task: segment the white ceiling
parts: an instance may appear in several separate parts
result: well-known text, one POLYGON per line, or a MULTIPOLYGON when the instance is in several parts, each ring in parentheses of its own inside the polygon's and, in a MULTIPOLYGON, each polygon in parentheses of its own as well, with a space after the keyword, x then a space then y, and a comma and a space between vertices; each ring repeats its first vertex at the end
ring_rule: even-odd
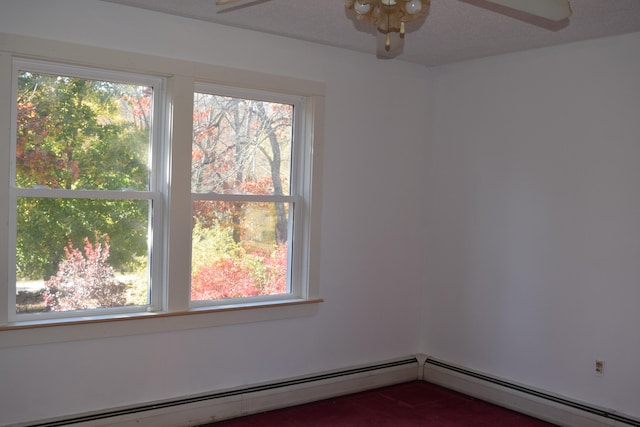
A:
MULTIPOLYGON (((573 13, 569 19, 559 23, 547 21, 493 5, 483 0, 432 0, 429 14, 422 26, 409 25, 403 51, 397 59, 431 66, 480 57, 601 37, 640 31, 640 0, 570 0, 573 13)), ((103 0, 111 2, 207 21, 339 47, 376 55, 376 30, 371 26, 358 21, 345 11, 344 0, 245 0, 230 6, 216 6, 214 0, 103 0)))

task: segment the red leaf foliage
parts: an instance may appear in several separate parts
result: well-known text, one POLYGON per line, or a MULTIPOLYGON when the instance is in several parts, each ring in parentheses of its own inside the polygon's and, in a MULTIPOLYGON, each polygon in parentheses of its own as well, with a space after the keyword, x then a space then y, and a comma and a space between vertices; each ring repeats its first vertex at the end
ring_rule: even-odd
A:
POLYGON ((64 249, 65 253, 65 258, 59 265, 57 274, 45 282, 44 301, 48 311, 62 311, 79 310, 123 306, 126 302, 125 292, 126 285, 117 281, 112 266, 108 263, 109 253, 109 238, 106 234, 102 236, 102 242, 96 235, 96 241, 93 245, 88 238, 84 239, 85 244, 83 253, 70 242, 64 249))
POLYGON ((192 276, 191 291, 191 299, 195 301, 224 299, 283 294, 287 292, 287 246, 282 244, 270 255, 262 257, 255 254, 250 257, 235 258, 221 258, 214 261, 209 265, 201 268, 192 276), (256 269, 256 261, 264 268, 256 269), (259 274, 256 270, 260 270, 259 274))

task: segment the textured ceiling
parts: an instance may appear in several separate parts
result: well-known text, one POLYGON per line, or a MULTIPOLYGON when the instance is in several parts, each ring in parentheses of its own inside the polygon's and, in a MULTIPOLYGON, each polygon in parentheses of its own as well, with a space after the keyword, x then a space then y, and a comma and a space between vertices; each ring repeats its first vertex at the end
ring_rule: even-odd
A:
MULTIPOLYGON (((640 0, 571 0, 572 16, 563 22, 554 23, 496 6, 482 0, 432 0, 430 12, 421 26, 409 25, 404 47, 397 59, 431 66, 475 58, 589 39, 640 31, 640 0)), ((131 6, 299 39, 376 55, 377 36, 374 28, 357 20, 345 11, 344 0, 245 0, 229 6, 216 6, 214 0, 103 0, 108 2, 131 6)))

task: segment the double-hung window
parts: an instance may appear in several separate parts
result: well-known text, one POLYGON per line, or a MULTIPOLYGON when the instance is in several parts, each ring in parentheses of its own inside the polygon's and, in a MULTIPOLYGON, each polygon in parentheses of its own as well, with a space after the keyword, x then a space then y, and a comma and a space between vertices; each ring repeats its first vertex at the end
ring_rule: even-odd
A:
POLYGON ((0 97, 12 99, 11 106, 0 104, 0 263, 0 333, 7 329, 20 330, 16 343, 28 335, 31 342, 159 331, 297 316, 311 313, 318 298, 318 271, 319 193, 312 190, 312 176, 319 173, 317 152, 313 148, 321 131, 323 84, 250 72, 239 72, 226 84, 227 69, 182 61, 160 61, 152 57, 94 48, 89 61, 70 44, 44 41, 36 47, 18 40, 13 53, 0 52, 0 97), (58 326, 54 339, 38 331, 40 326, 58 326), (83 328, 64 328, 70 323, 83 323, 83 328), (42 59, 53 50, 62 57, 42 59))
POLYGON ((17 297, 9 309, 9 319, 13 321, 116 314, 144 311, 161 306, 160 254, 162 253, 163 193, 162 140, 156 118, 162 115, 163 80, 152 77, 43 62, 15 60, 13 73, 14 91, 14 124, 10 184, 10 240, 14 249, 10 254, 10 292, 17 297))
POLYGON ((305 187, 309 182, 301 167, 308 148, 302 142, 304 138, 304 98, 263 92, 242 90, 206 84, 196 84, 194 96, 191 181, 193 223, 190 302, 192 306, 227 304, 233 301, 260 301, 302 296, 304 289, 304 234, 305 187))

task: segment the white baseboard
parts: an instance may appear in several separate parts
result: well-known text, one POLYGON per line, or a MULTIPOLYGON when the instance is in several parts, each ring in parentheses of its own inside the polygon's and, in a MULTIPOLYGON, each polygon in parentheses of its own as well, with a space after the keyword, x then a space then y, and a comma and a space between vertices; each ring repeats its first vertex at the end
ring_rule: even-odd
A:
POLYGON ((640 426, 640 421, 614 411, 577 401, 545 391, 538 390, 442 361, 427 357, 424 366, 422 379, 479 399, 565 427, 640 426))
POLYGON ((194 426, 320 400, 419 379, 419 364, 415 357, 411 357, 320 373, 278 381, 225 390, 170 400, 155 402, 92 413, 74 415, 67 417, 21 424, 19 426, 44 427, 68 426, 91 427, 115 426, 120 427, 161 427, 194 426))
POLYGON ((43 427, 71 426, 84 427, 160 427, 193 426, 301 404, 415 380, 424 380, 561 426, 576 427, 640 426, 640 422, 627 416, 514 383, 419 354, 405 358, 319 373, 277 381, 196 395, 91 413, 71 415, 67 417, 23 423, 18 426, 43 427))

